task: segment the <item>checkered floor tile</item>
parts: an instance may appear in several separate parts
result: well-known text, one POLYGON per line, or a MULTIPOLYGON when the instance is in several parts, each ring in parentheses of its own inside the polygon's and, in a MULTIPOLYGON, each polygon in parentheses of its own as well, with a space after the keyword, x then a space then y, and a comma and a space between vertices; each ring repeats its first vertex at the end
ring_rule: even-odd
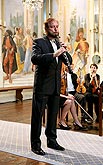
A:
POLYGON ((46 155, 44 156, 35 155, 30 149, 30 125, 28 124, 17 123, 13 122, 9 122, 0 120, 0 150, 6 152, 25 157, 41 161, 50 163, 54 165, 103 165, 103 137, 97 136, 99 135, 94 135, 83 133, 70 131, 66 131, 58 129, 57 132, 57 139, 58 143, 66 148, 66 150, 61 152, 62 151, 57 151, 47 148, 46 139, 45 132, 44 134, 45 129, 46 128, 42 127, 42 136, 41 134, 42 146, 43 149, 46 153, 46 155))

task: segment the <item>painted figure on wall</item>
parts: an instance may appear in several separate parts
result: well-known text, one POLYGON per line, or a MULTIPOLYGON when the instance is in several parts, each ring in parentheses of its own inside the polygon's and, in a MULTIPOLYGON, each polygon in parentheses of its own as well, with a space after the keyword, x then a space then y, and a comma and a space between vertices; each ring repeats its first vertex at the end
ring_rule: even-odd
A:
POLYGON ((79 28, 77 32, 76 41, 75 39, 74 46, 74 52, 72 58, 73 58, 74 70, 75 73, 78 74, 78 70, 81 69, 83 75, 87 74, 86 73, 86 67, 88 55, 89 45, 87 41, 86 42, 86 38, 84 38, 84 30, 83 28, 79 28))
POLYGON ((20 27, 16 27, 15 30, 14 40, 16 44, 17 48, 17 52, 16 57, 18 69, 16 72, 17 73, 21 73, 23 69, 24 65, 25 55, 25 49, 23 45, 23 41, 24 37, 22 28, 20 27))
POLYGON ((23 72, 25 74, 30 73, 32 71, 31 60, 32 47, 33 39, 32 41, 32 36, 30 30, 31 29, 26 29, 26 33, 25 37, 23 41, 26 49, 25 58, 23 72))
POLYGON ((2 47, 3 59, 3 70, 6 74, 6 77, 5 75, 4 80, 9 80, 9 83, 12 83, 12 79, 11 77, 12 73, 14 73, 17 69, 16 56, 15 54, 17 51, 16 45, 14 41, 13 42, 12 32, 10 30, 6 30, 5 35, 3 41, 2 47))
POLYGON ((71 34, 67 34, 65 41, 64 41, 67 47, 67 49, 68 53, 72 54, 72 48, 73 50, 72 45, 72 41, 71 34))

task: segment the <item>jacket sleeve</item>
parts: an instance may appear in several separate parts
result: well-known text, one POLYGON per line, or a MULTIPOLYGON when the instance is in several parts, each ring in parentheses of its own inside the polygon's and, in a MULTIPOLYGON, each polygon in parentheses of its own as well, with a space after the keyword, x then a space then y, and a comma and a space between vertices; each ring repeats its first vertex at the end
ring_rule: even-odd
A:
POLYGON ((48 50, 47 52, 48 47, 47 49, 47 44, 42 40, 44 39, 37 39, 33 41, 32 52, 31 60, 34 65, 48 65, 53 62, 54 58, 53 57, 53 52, 51 53, 50 54, 48 50))

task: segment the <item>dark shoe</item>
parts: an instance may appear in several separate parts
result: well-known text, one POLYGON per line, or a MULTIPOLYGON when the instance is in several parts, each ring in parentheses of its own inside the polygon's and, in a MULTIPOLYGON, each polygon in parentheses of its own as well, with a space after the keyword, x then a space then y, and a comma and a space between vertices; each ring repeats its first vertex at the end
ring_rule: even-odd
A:
POLYGON ((34 148, 31 149, 33 153, 34 152, 36 154, 41 155, 45 155, 45 153, 41 148, 33 149, 34 148))
POLYGON ((76 130, 87 130, 87 127, 81 126, 76 123, 73 123, 75 131, 76 130))
POLYGON ((66 149, 64 148, 57 143, 58 142, 52 143, 54 142, 48 142, 47 145, 48 148, 51 148, 57 150, 64 151, 66 149))
POLYGON ((60 123, 58 124, 60 128, 61 129, 66 130, 70 130, 72 128, 70 127, 67 125, 66 127, 64 126, 60 123))

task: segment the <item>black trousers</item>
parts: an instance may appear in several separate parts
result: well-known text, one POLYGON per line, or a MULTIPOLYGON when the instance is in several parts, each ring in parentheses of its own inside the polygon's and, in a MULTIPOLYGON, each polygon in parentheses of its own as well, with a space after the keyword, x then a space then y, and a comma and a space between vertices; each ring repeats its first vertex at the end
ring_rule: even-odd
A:
POLYGON ((44 95, 37 95, 33 94, 32 104, 32 108, 31 125, 31 146, 32 148, 36 148, 41 147, 41 139, 40 139, 42 124, 42 116, 44 111, 46 107, 47 104, 47 123, 46 127, 45 132, 47 139, 48 140, 55 142, 57 137, 56 129, 57 117, 58 112, 59 108, 59 101, 60 97, 58 96, 52 95, 48 96, 44 95))
POLYGON ((95 112, 97 116, 97 119, 99 119, 99 99, 97 94, 93 94, 88 92, 86 92, 85 97, 86 95, 86 100, 88 104, 88 113, 91 114, 89 115, 93 117, 93 102, 95 106, 95 112))

